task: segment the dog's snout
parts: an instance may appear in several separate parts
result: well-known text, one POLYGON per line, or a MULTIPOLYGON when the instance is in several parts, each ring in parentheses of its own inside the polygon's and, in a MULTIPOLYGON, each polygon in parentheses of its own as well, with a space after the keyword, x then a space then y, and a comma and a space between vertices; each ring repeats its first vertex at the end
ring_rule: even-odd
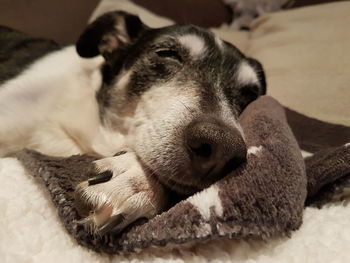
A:
POLYGON ((203 119, 192 122, 185 130, 185 143, 190 157, 192 170, 195 175, 213 178, 217 178, 223 175, 233 169, 246 160, 247 149, 241 134, 236 128, 230 127, 219 121, 214 119, 203 119))

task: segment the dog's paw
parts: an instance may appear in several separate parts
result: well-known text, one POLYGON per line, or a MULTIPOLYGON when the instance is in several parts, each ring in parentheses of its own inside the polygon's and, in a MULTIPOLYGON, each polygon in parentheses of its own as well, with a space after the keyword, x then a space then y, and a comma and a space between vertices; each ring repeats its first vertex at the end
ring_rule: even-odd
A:
POLYGON ((117 232, 122 230, 131 223, 142 217, 151 218, 162 211, 167 203, 167 197, 164 189, 154 177, 144 169, 133 152, 122 152, 113 157, 106 158, 93 162, 88 170, 89 179, 79 184, 76 188, 75 194, 76 202, 76 206, 79 213, 84 218, 80 222, 86 225, 96 233, 103 234, 112 230, 117 232))

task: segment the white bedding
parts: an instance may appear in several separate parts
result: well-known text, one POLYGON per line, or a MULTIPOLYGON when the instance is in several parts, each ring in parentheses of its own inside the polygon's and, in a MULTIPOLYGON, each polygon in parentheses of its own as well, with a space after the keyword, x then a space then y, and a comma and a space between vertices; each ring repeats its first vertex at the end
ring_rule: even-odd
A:
POLYGON ((294 262, 319 263, 325 262, 330 263, 350 262, 350 207, 339 203, 320 210, 312 208, 305 209, 304 222, 300 230, 293 233, 292 237, 265 242, 253 241, 238 241, 225 239, 212 241, 205 244, 199 244, 189 247, 178 249, 149 249, 138 254, 125 257, 100 255, 80 246, 66 233, 46 192, 30 175, 26 174, 18 161, 12 158, 2 158, 0 162, 1 189, 0 194, 0 263, 33 262, 127 262, 237 262, 251 263, 255 262, 278 263, 290 263, 294 262))

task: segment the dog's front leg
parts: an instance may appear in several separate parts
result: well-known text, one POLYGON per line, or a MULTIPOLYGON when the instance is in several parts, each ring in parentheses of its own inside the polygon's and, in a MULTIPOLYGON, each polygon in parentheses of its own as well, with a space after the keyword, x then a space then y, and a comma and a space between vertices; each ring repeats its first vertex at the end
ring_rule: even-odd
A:
POLYGON ((163 211, 167 204, 168 199, 164 188, 150 172, 142 166, 135 153, 123 151, 117 154, 113 157, 106 158, 95 161, 88 170, 90 179, 79 184, 76 189, 76 203, 78 211, 85 218, 81 221, 90 226, 100 234, 103 234, 111 230, 116 231, 121 231, 128 225, 141 217, 150 218, 163 211))

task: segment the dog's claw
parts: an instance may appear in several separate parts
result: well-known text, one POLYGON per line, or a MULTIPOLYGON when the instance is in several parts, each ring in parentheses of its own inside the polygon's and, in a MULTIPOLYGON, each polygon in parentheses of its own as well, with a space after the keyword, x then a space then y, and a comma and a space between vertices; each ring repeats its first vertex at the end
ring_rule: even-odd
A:
POLYGON ((113 176, 113 172, 109 170, 102 172, 93 177, 89 179, 88 180, 88 186, 106 182, 110 180, 113 176))
POLYGON ((120 151, 114 154, 114 157, 122 155, 127 153, 127 151, 123 150, 124 151, 120 151))
MULTIPOLYGON (((108 220, 108 221, 99 227, 98 231, 100 235, 104 235, 109 232, 116 228, 119 225, 125 220, 125 218, 122 214, 118 214, 113 216, 108 220)), ((119 229, 119 231, 121 230, 123 229, 119 229)))

